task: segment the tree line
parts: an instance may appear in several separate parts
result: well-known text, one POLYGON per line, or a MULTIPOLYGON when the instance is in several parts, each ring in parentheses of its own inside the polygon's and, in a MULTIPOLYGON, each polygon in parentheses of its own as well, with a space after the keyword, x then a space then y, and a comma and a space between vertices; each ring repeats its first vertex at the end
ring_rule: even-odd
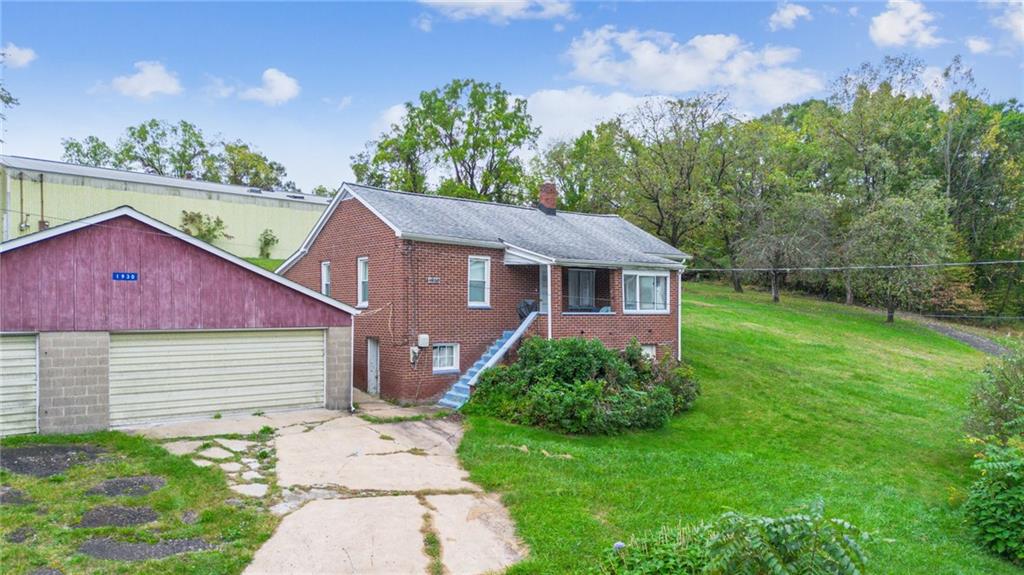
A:
POLYGON ((653 98, 621 116, 599 123, 576 138, 552 143, 525 162, 523 152, 536 144, 539 133, 523 102, 497 85, 462 79, 421 94, 417 101, 405 104, 405 116, 353 159, 353 170, 362 184, 520 204, 533 199, 540 181, 554 181, 559 188, 561 209, 619 214, 695 257, 691 267, 731 270, 755 268, 756 272, 724 271, 736 291, 753 282, 765 285, 777 301, 784 286, 847 301, 885 306, 890 322, 897 307, 965 314, 1024 315, 1024 276, 1021 265, 1000 267, 851 269, 836 271, 794 271, 790 268, 840 268, 1014 259, 1024 259, 1024 110, 1018 101, 992 102, 957 57, 931 84, 920 61, 906 57, 893 57, 846 72, 834 81, 828 97, 787 105, 758 117, 743 117, 730 107, 727 95, 711 93, 682 99, 653 98))
MULTIPOLYGON (((402 117, 350 159, 359 183, 403 190, 518 204, 534 201, 541 181, 557 183, 562 210, 619 214, 694 257, 690 267, 720 270, 738 292, 746 285, 764 285, 778 302, 782 288, 797 289, 850 303, 861 302, 886 307, 890 321, 896 309, 921 309, 968 315, 1024 315, 1024 269, 1019 265, 985 267, 854 269, 869 266, 1024 259, 1024 108, 1015 100, 995 102, 976 85, 969 69, 956 57, 937 80, 930 81, 920 60, 892 56, 877 64, 868 63, 839 75, 826 97, 782 106, 756 118, 736 112, 726 94, 708 93, 680 99, 650 97, 633 110, 598 124, 576 137, 537 147, 541 132, 528 112, 527 103, 496 84, 460 78, 405 103, 402 117), (791 268, 841 268, 836 271, 791 268)), ((66 161, 139 169, 156 173, 266 188, 295 190, 283 167, 242 142, 207 140, 194 125, 153 120, 130 128, 113 146, 93 137, 63 140, 66 161)), ((320 185, 313 193, 332 194, 320 185)))

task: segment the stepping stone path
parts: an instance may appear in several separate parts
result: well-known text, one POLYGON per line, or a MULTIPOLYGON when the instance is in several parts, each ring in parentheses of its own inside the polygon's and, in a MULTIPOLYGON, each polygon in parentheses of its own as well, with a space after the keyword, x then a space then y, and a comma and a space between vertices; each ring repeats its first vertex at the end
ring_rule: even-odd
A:
POLYGON ((6 486, 0 486, 0 505, 25 505, 33 503, 32 499, 28 497, 25 493, 17 489, 6 486))
POLYGON ((74 465, 88 462, 96 459, 104 450, 96 446, 81 444, 83 445, 41 445, 10 448, 5 449, 3 458, 0 458, 0 467, 14 473, 30 475, 37 477, 49 477, 62 473, 74 465))
POLYGON ((199 456, 210 459, 218 460, 229 459, 235 456, 232 452, 219 447, 212 447, 198 453, 199 456))
POLYGON ((28 527, 23 527, 15 530, 8 534, 5 538, 6 541, 10 543, 21 543, 32 537, 35 533, 35 529, 28 527))
POLYGON ((140 525, 156 521, 159 517, 156 511, 148 507, 100 506, 86 512, 79 523, 74 527, 87 528, 114 526, 118 527, 140 525))
POLYGON ((141 496, 152 492, 163 487, 167 483, 162 477, 152 476, 140 476, 136 477, 116 478, 104 481, 86 492, 87 495, 124 496, 141 496))
POLYGON ((216 437, 211 440, 217 445, 210 447, 210 441, 192 440, 178 440, 164 443, 163 447, 173 454, 191 457, 194 464, 201 467, 217 466, 227 474, 229 487, 238 494, 248 497, 261 498, 266 496, 271 487, 268 483, 267 473, 273 473, 271 462, 273 448, 272 441, 264 442, 216 437), (258 453, 271 453, 270 458, 265 457, 266 463, 254 456, 258 453), (204 444, 207 448, 197 452, 204 444))
POLYGON ((108 538, 90 539, 79 547, 79 552, 96 558, 126 561, 140 561, 161 558, 182 553, 206 550, 213 548, 210 544, 200 539, 176 539, 161 541, 153 544, 124 542, 108 538))

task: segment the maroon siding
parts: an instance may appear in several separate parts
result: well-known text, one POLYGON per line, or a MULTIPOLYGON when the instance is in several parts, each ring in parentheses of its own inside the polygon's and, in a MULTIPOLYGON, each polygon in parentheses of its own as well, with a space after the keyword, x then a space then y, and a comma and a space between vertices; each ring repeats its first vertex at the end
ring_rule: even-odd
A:
POLYGON ((6 252, 0 258, 0 331, 97 331, 274 328, 345 326, 352 324, 348 314, 131 218, 121 217, 6 252), (139 279, 133 282, 112 280, 112 272, 139 272, 139 279))

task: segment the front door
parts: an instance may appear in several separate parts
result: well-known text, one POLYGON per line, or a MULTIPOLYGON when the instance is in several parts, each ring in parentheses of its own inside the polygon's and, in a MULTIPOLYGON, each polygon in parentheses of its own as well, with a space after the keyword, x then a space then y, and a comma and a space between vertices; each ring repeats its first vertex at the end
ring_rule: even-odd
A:
POLYGON ((376 338, 368 338, 367 343, 367 392, 372 395, 379 395, 379 340, 376 338))

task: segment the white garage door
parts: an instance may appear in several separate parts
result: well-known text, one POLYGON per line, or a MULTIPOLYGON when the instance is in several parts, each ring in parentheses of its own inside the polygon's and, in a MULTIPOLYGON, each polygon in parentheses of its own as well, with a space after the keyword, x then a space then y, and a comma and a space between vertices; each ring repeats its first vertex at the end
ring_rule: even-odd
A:
POLYGON ((112 334, 110 344, 110 422, 113 427, 179 418, 211 416, 218 413, 249 412, 264 410, 323 406, 325 377, 324 334, 323 330, 282 331, 258 331, 186 332, 112 334))
POLYGON ((0 436, 21 433, 33 433, 37 431, 37 348, 35 335, 21 335, 17 336, 0 336, 0 436))

